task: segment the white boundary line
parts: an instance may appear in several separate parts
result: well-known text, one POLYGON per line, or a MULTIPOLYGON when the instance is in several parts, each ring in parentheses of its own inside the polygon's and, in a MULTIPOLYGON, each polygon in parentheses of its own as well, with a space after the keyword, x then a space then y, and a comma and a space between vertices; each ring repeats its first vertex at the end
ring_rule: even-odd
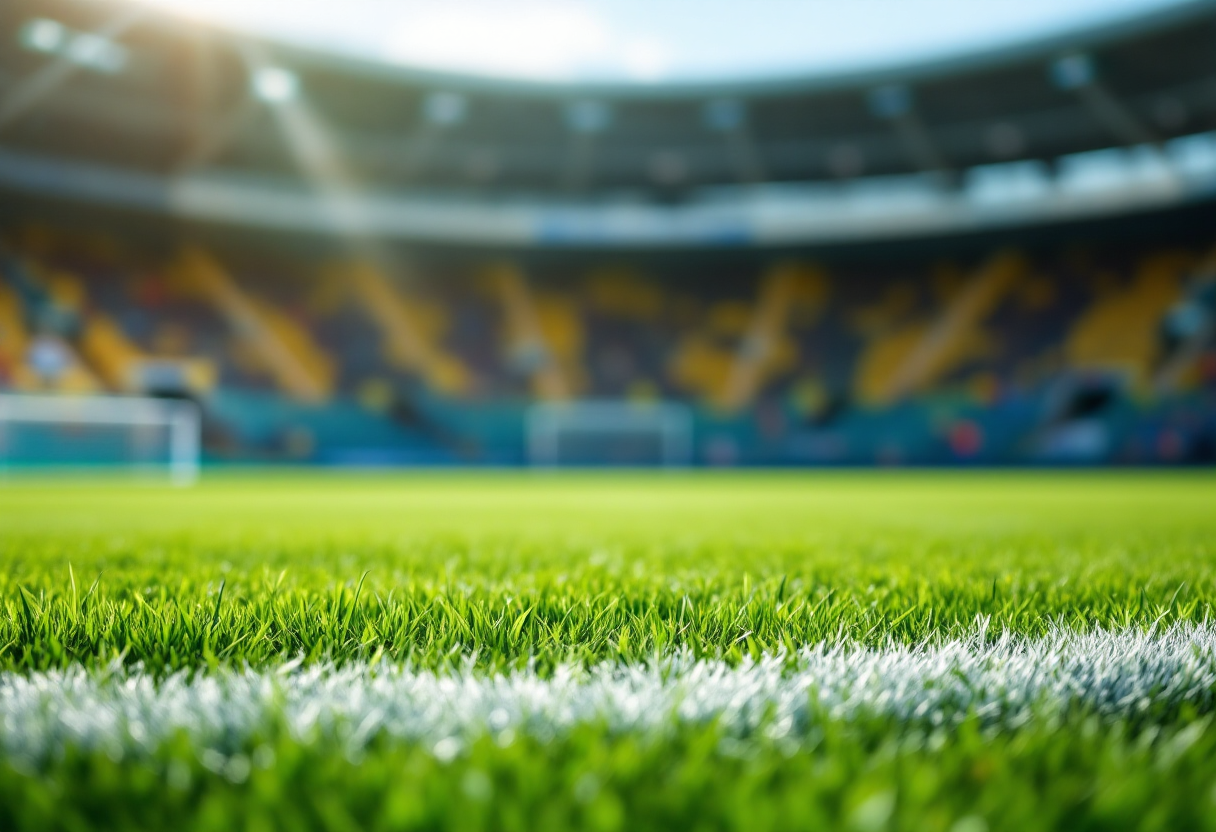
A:
POLYGON ((172 676, 159 682, 142 673, 92 674, 78 667, 57 672, 0 674, 0 751, 34 761, 71 746, 104 750, 113 755, 146 754, 180 730, 201 748, 234 754, 273 720, 304 741, 327 735, 356 750, 375 735, 428 744, 440 756, 456 754, 471 737, 523 733, 549 739, 592 721, 618 732, 663 732, 677 725, 714 722, 741 737, 761 730, 769 739, 799 741, 817 721, 880 717, 929 726, 948 726, 970 716, 996 727, 1016 726, 1034 719, 1058 717, 1074 707, 1110 719, 1152 715, 1187 702, 1203 712, 1216 706, 1216 626, 1175 627, 1159 633, 1101 631, 1080 635, 1061 630, 1039 639, 976 637, 935 646, 871 649, 849 646, 807 648, 794 658, 770 657, 735 667, 678 654, 641 666, 561 667, 548 679, 528 670, 493 676, 470 669, 425 673, 405 667, 293 667, 172 676))

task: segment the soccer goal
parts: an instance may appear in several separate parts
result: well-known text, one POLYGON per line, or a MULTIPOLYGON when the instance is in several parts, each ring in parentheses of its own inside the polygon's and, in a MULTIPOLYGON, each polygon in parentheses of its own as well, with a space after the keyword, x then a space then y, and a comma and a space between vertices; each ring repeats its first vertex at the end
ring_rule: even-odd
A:
POLYGON ((527 417, 527 451, 531 464, 546 467, 569 466, 684 466, 691 464, 693 453, 693 418, 687 406, 671 403, 635 403, 608 401, 585 401, 573 403, 551 403, 532 406, 527 417))
POLYGON ((166 474, 174 484, 188 485, 198 479, 202 424, 198 407, 189 401, 115 396, 68 396, 0 394, 0 472, 22 470, 104 469, 166 474))

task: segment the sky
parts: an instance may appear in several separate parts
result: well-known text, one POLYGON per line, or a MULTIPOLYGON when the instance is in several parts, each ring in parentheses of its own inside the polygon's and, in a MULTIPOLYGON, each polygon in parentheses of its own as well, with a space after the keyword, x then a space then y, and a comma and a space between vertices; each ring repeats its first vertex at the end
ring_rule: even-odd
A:
POLYGON ((1180 3, 1185 0, 340 0, 142 0, 186 15, 201 17, 255 33, 368 59, 425 69, 555 83, 687 83, 780 78, 837 73, 977 51, 1131 16, 1180 3))

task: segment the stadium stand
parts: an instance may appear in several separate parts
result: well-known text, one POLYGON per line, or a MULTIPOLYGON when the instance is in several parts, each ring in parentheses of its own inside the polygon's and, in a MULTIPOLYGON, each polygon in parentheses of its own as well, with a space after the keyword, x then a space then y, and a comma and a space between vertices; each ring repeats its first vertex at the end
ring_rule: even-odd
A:
POLYGON ((313 263, 284 247, 275 260, 234 247, 210 252, 197 243, 160 258, 127 239, 108 246, 130 259, 90 256, 86 239, 72 232, 13 228, 7 238, 0 309, 5 385, 20 389, 100 390, 188 395, 202 402, 228 442, 217 455, 323 460, 512 462, 526 458, 519 428, 532 401, 604 400, 685 402, 697 415, 699 461, 729 463, 1153 460, 1118 438, 1148 431, 1181 431, 1185 453, 1203 459, 1210 449, 1216 356, 1211 345, 1211 257, 1202 247, 1067 244, 1031 252, 999 248, 956 264, 937 257, 825 264, 785 257, 771 265, 753 257, 751 269, 712 267, 692 274, 663 274, 662 263, 600 264, 587 257, 579 268, 469 256, 417 262, 394 272, 368 262, 313 263), (52 382, 38 375, 36 337, 53 338, 65 367, 52 382), (1097 451, 1070 446, 1066 432, 1096 421, 1109 437, 1097 451))

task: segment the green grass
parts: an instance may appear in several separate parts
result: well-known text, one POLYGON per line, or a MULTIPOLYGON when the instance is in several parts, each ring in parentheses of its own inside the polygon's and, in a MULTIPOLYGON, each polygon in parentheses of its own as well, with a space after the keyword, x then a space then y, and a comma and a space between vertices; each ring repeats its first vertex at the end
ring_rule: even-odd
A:
POLYGON ((353 760, 337 749, 272 738, 252 749, 236 776, 210 771, 186 745, 172 746, 150 763, 132 764, 99 754, 69 755, 47 772, 21 772, 0 764, 0 825, 7 829, 352 830, 442 829, 449 830, 738 830, 744 832, 839 829, 944 832, 1133 829, 1137 830, 1216 830, 1216 731, 1206 722, 1162 728, 1150 738, 1082 719, 1060 726, 1033 726, 995 737, 967 728, 951 736, 909 732, 884 724, 827 728, 814 747, 791 755, 760 742, 743 754, 721 751, 721 735, 711 727, 685 730, 657 741, 635 736, 612 736, 592 726, 555 742, 518 739, 505 749, 487 738, 449 764, 437 760, 425 747, 384 745, 353 760))
MULTIPOLYGON (((1080 630, 1210 620, 1216 596, 1216 478, 1206 474, 879 473, 612 476, 232 474, 185 491, 107 481, 0 484, 0 669, 24 673, 79 664, 101 668, 118 661, 159 674, 180 670, 203 673, 219 665, 273 668, 291 658, 342 663, 370 660, 439 668, 470 660, 484 670, 534 666, 546 674, 559 662, 644 661, 682 648, 730 661, 818 642, 912 644, 970 634, 984 615, 990 631, 1040 635, 1055 625, 1080 630)), ((709 726, 687 727, 665 738, 618 736, 594 726, 548 743, 523 738, 506 748, 487 740, 448 765, 416 746, 381 743, 353 762, 336 749, 269 734, 276 763, 236 779, 211 773, 181 744, 142 762, 83 751, 33 770, 0 764, 0 828, 85 828, 109 820, 114 826, 206 828, 703 828, 1012 829, 1203 828, 1215 818, 1216 729, 1197 711, 1158 725, 1112 724, 1081 714, 1058 725, 1036 723, 990 736, 968 728, 927 739, 908 726, 828 724, 818 741, 792 751, 758 740, 736 749, 709 726)))
POLYGON ((485 666, 615 659, 634 661, 684 645, 701 655, 735 656, 822 641, 915 642, 970 632, 978 615, 991 616, 991 628, 1037 635, 1055 621, 1077 629, 1204 619, 1216 595, 1216 479, 1191 475, 768 475, 688 477, 522 477, 504 476, 227 478, 184 491, 117 485, 26 485, 0 490, 0 667, 35 669, 123 659, 159 672, 233 662, 265 665, 301 655, 340 662, 376 655, 431 667, 471 653, 485 666))

